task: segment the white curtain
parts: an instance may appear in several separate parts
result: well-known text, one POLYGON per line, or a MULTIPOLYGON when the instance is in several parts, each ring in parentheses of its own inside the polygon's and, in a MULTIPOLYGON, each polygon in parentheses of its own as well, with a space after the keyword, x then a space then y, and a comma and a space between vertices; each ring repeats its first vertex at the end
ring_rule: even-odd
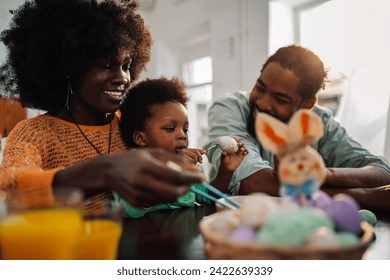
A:
POLYGON ((338 110, 335 118, 345 127, 348 133, 364 147, 374 154, 380 156, 385 156, 385 144, 387 145, 386 150, 389 161, 390 159, 390 144, 386 144, 390 141, 390 117, 389 112, 390 94, 389 71, 377 66, 362 65, 355 67, 350 77, 349 87, 347 92, 342 96, 338 110))

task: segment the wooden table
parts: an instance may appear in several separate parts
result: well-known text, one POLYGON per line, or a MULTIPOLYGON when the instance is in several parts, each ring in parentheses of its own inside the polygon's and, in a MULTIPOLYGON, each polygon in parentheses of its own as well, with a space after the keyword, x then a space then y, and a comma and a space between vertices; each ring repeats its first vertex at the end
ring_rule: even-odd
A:
MULTIPOLYGON (((204 242, 199 230, 199 223, 203 217, 215 213, 215 206, 202 206, 204 207, 185 208, 174 210, 169 210, 150 213, 141 218, 136 219, 124 218, 124 230, 119 244, 118 259, 157 260, 155 259, 169 260, 173 259, 180 260, 198 260, 207 259, 203 251, 204 242)), ((371 259, 390 260, 390 213, 377 213, 378 223, 374 229, 376 237, 369 249, 365 254, 363 259, 371 259)))

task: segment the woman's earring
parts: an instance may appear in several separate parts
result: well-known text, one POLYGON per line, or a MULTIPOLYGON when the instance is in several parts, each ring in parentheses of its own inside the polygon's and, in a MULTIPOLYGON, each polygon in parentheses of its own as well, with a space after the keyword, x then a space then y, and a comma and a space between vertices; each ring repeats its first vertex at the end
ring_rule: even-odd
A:
POLYGON ((67 76, 67 94, 65 106, 66 110, 69 111, 70 107, 70 95, 73 95, 73 90, 72 90, 69 76, 67 76))

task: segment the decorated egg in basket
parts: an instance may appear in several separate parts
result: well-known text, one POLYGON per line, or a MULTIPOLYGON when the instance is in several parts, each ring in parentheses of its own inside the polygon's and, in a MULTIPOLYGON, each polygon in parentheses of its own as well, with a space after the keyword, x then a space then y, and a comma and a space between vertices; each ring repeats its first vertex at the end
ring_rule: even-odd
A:
MULTIPOLYGON (((271 218, 272 222, 265 221, 257 228, 257 234, 244 223, 244 209, 223 211, 204 219, 200 223, 200 230, 205 242, 205 253, 209 259, 237 259, 241 260, 252 259, 285 260, 295 259, 300 260, 311 259, 315 260, 328 259, 362 259, 363 255, 370 245, 374 235, 373 227, 365 221, 361 222, 359 235, 346 232, 334 232, 335 224, 323 214, 315 214, 322 210, 311 208, 302 208, 284 213, 289 217, 282 217, 283 213, 277 214, 271 218), (293 221, 288 226, 285 219, 293 217, 293 221), (278 231, 278 235, 274 239, 271 234, 274 230, 278 231), (296 234, 291 231, 294 226, 301 227, 301 229, 295 228, 296 234), (306 238, 300 238, 301 233, 306 238)), ((251 217, 250 221, 255 220, 251 217)), ((262 217, 258 219, 263 221, 262 217)))

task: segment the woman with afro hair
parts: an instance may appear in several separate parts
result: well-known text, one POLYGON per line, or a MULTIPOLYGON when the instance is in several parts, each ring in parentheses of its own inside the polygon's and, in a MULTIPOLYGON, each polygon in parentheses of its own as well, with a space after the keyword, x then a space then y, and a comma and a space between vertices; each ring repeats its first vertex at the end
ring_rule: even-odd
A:
POLYGON ((0 190, 16 190, 24 196, 38 195, 41 201, 51 200, 53 189, 70 186, 84 190, 86 199, 84 206, 85 210, 97 209, 104 201, 113 199, 112 190, 133 205, 147 207, 158 203, 175 201, 179 196, 189 191, 190 183, 199 182, 204 179, 196 168, 183 162, 179 156, 159 150, 147 149, 129 151, 121 139, 118 126, 118 109, 131 84, 137 79, 149 60, 152 41, 150 33, 143 20, 137 13, 139 2, 128 0, 107 1, 87 0, 29 0, 13 12, 13 19, 9 28, 1 33, 1 39, 8 51, 8 56, 0 71, 0 88, 3 95, 20 101, 24 107, 40 109, 48 113, 19 122, 9 134, 0 171, 0 190), (177 172, 166 161, 173 161, 182 166, 185 172, 177 172))

